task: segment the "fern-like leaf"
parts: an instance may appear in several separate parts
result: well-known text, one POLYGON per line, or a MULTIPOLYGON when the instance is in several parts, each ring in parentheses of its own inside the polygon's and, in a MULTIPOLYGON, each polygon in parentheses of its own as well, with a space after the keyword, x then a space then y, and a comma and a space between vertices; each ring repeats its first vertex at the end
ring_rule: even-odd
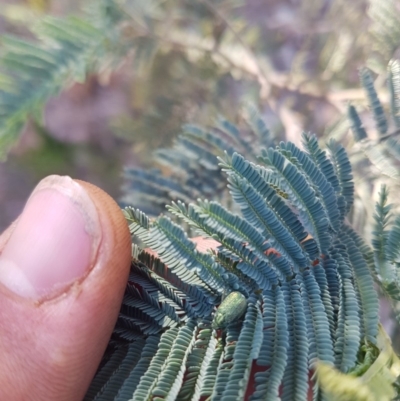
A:
POLYGON ((195 276, 193 280, 185 281, 181 279, 159 259, 143 250, 138 256, 138 260, 144 264, 142 265, 133 262, 132 270, 142 275, 151 283, 155 285, 164 296, 169 299, 169 302, 177 304, 179 308, 183 308, 189 317, 208 316, 212 307, 206 300, 195 276))
POLYGON ((350 162, 347 154, 344 148, 334 140, 328 142, 328 147, 332 161, 340 186, 340 192, 343 197, 345 201, 345 208, 346 214, 349 212, 354 202, 354 186, 352 170, 350 162))
MULTIPOLYGON (((114 379, 122 389, 118 400, 235 400, 262 400, 305 401, 309 392, 309 373, 322 361, 352 375, 367 371, 373 357, 364 348, 378 349, 378 299, 373 286, 372 275, 382 282, 381 266, 396 270, 400 261, 400 217, 389 227, 387 194, 383 193, 377 209, 374 248, 381 265, 374 266, 372 251, 344 220, 353 203, 354 195, 351 166, 344 148, 333 142, 329 143, 330 158, 319 147, 315 137, 303 135, 307 154, 291 143, 261 152, 262 166, 249 161, 229 148, 219 163, 228 176, 228 188, 242 215, 215 201, 199 200, 195 203, 172 202, 169 212, 203 236, 210 238, 208 252, 199 251, 182 227, 163 216, 151 220, 138 209, 128 208, 124 210, 132 235, 152 250, 142 251, 135 245, 132 250, 133 261, 124 300, 110 346, 110 354, 99 373, 99 378, 110 384, 114 379), (140 367, 140 361, 124 370, 123 377, 115 372, 113 363, 128 363, 126 344, 142 343, 151 338, 157 338, 157 350, 152 349, 151 361, 140 367), (135 381, 131 373, 140 368, 141 379, 135 381), (255 369, 255 382, 248 380, 255 369)), ((249 151, 254 147, 245 139, 241 140, 237 128, 225 120, 220 120, 219 128, 211 131, 192 126, 187 128, 186 137, 179 140, 181 148, 189 151, 187 158, 174 154, 165 156, 188 165, 182 183, 191 175, 196 176, 194 164, 199 154, 204 158, 203 166, 207 172, 216 171, 210 156, 226 141, 249 151), (221 142, 217 135, 221 130, 221 142)), ((153 187, 162 193, 179 196, 179 186, 154 175, 153 187)), ((397 280, 393 275, 384 288, 393 300, 400 299, 397 280)), ((313 400, 326 401, 329 394, 314 381, 313 400)), ((102 388, 97 381, 92 394, 101 394, 102 388)), ((135 173, 144 182, 153 175, 135 173)), ((370 371, 371 383, 380 375, 370 371)), ((189 187, 188 195, 199 189, 189 187)), ((392 386, 391 377, 386 384, 392 386)))
POLYGON ((395 124, 398 129, 400 128, 400 64, 398 60, 390 60, 388 67, 388 86, 390 94, 391 115, 395 124))
POLYGON ((329 323, 321 297, 321 293, 317 283, 314 277, 309 270, 305 270, 302 275, 298 275, 297 278, 300 285, 307 325, 307 332, 310 342, 309 363, 312 368, 317 360, 321 360, 333 364, 334 360, 333 348, 333 344, 329 329, 329 323))
POLYGON ((241 152, 243 148, 244 153, 250 156, 253 156, 253 149, 251 145, 241 133, 237 127, 232 123, 220 115, 217 121, 217 128, 219 129, 232 140, 233 144, 236 145, 236 150, 241 152))
POLYGON ((362 141, 367 138, 367 134, 360 118, 356 109, 353 105, 349 105, 348 110, 348 117, 351 123, 351 126, 356 143, 362 141))
POLYGON ((321 204, 315 197, 315 191, 308 185, 302 172, 286 159, 276 150, 271 148, 263 151, 260 160, 273 170, 280 177, 280 183, 283 187, 282 189, 289 194, 291 202, 298 208, 303 224, 312 236, 317 242, 322 253, 326 253, 330 246, 331 240, 329 233, 328 226, 329 222, 327 214, 321 204))
POLYGON ((257 365, 267 366, 266 370, 255 374, 256 389, 250 400, 254 401, 259 400, 275 400, 278 395, 280 386, 284 373, 287 361, 288 346, 289 342, 288 335, 288 323, 285 312, 286 308, 284 295, 280 286, 276 286, 272 291, 263 291, 263 324, 264 328, 263 351, 257 361, 257 365))
POLYGON ((256 134, 258 141, 253 146, 254 148, 258 147, 258 150, 253 153, 258 154, 260 148, 266 148, 270 147, 274 145, 272 138, 271 133, 264 120, 260 115, 260 113, 255 106, 251 104, 247 104, 245 108, 245 119, 248 124, 256 134))
MULTIPOLYGON (((103 374, 106 374, 107 370, 111 368, 112 364, 116 364, 118 360, 118 367, 114 370, 109 378, 95 397, 91 398, 90 394, 91 390, 90 389, 84 400, 106 401, 107 400, 114 399, 127 378, 128 378, 130 373, 137 365, 141 356, 141 351, 145 345, 145 341, 141 339, 131 343, 126 346, 127 349, 123 359, 119 360, 113 357, 106 366, 102 370, 103 374)), ((118 349, 115 354, 120 357, 118 349)))
POLYGON ((171 401, 175 400, 178 394, 182 384, 187 360, 194 344, 197 327, 196 326, 195 321, 189 321, 186 325, 179 330, 167 358, 154 387, 152 390, 153 399, 171 401))
POLYGON ((307 336, 307 331, 306 318, 302 302, 299 285, 294 278, 290 283, 284 283, 282 288, 285 300, 287 311, 288 342, 287 359, 287 364, 282 381, 283 387, 282 401, 305 401, 308 390, 308 364, 309 342, 307 336))
POLYGON ((387 226, 390 220, 390 214, 391 206, 388 202, 388 192, 386 186, 382 186, 379 195, 379 199, 375 207, 375 212, 374 217, 375 223, 373 233, 372 243, 374 250, 374 258, 375 264, 378 270, 383 277, 385 277, 384 271, 386 258, 386 246, 388 234, 387 226))
POLYGON ((179 333, 179 329, 173 328, 165 332, 161 337, 156 354, 152 358, 145 373, 141 377, 139 382, 133 394, 132 399, 139 401, 146 401, 152 394, 152 392, 156 385, 160 374, 165 367, 167 359, 170 356, 171 350, 179 333))
POLYGON ((221 401, 230 401, 234 399, 243 399, 244 395, 246 391, 253 360, 257 358, 259 353, 262 340, 262 328, 263 328, 261 312, 259 308, 259 304, 255 297, 251 297, 240 333, 233 356, 234 363, 227 379, 225 388, 222 394, 221 401))
POLYGON ((337 198, 336 194, 331 184, 330 184, 317 166, 307 154, 299 149, 293 143, 289 142, 287 143, 281 143, 280 148, 287 152, 290 152, 291 156, 295 157, 300 164, 301 168, 310 181, 310 185, 315 189, 318 197, 322 203, 330 221, 331 228, 335 231, 339 229, 341 223, 340 214, 338 209, 337 198))
POLYGON ((363 86, 366 92, 369 102, 370 107, 375 120, 376 125, 378 132, 382 135, 386 134, 388 129, 388 125, 386 117, 381 103, 377 95, 374 85, 372 77, 368 69, 364 68, 360 70, 360 79, 363 86))
MULTIPOLYGON (((128 352, 129 348, 128 344, 122 344, 112 351, 112 354, 109 359, 104 365, 97 373, 88 390, 85 396, 84 401, 91 401, 96 399, 101 393, 103 388, 105 388, 105 384, 109 381, 110 377, 117 372, 128 352)), ((138 345, 142 346, 142 340, 138 345)))
POLYGON ((207 146, 212 146, 215 152, 215 156, 222 156, 225 150, 229 154, 233 154, 235 148, 227 141, 222 138, 217 132, 213 132, 209 130, 206 130, 201 127, 193 125, 183 125, 183 135, 188 138, 202 142, 207 146))
POLYGON ((335 328, 335 322, 334 305, 332 302, 331 294, 328 282, 328 278, 330 279, 331 277, 327 275, 327 271, 325 269, 322 265, 322 261, 318 261, 318 263, 313 267, 312 272, 315 277, 316 282, 317 282, 320 289, 322 301, 324 305, 325 310, 329 324, 331 335, 332 341, 335 340, 333 335, 335 328))
POLYGON ((130 400, 138 385, 143 374, 144 375, 148 368, 152 359, 156 354, 160 341, 160 336, 149 336, 146 340, 146 342, 140 355, 140 360, 132 370, 121 387, 114 401, 123 401, 130 400))
MULTIPOLYGON (((231 214, 220 205, 214 202, 213 207, 215 213, 211 216, 204 213, 205 209, 191 204, 187 209, 183 203, 179 202, 168 208, 172 213, 182 218, 187 222, 198 229, 200 232, 217 240, 225 250, 219 249, 223 254, 240 258, 240 260, 235 269, 231 269, 231 273, 238 275, 236 268, 258 283, 259 288, 270 288, 272 284, 277 284, 278 278, 276 271, 272 268, 263 252, 267 249, 262 243, 264 241, 259 233, 249 224, 238 216, 231 214), (259 252, 257 248, 253 250, 242 242, 250 239, 248 235, 241 237, 239 233, 244 233, 243 229, 250 234, 251 238, 261 239, 260 247, 264 250, 259 252), (219 221, 223 222, 220 226, 219 221)), ((239 289, 241 285, 237 284, 235 290, 239 289)), ((244 286, 242 289, 248 291, 244 286)))
POLYGON ((335 336, 335 365, 343 372, 348 372, 355 365, 361 341, 360 321, 359 310, 360 305, 358 303, 356 293, 352 281, 351 268, 340 254, 336 253, 335 258, 337 265, 337 269, 340 280, 340 290, 338 318, 337 326, 335 336))
POLYGON ((39 43, 32 43, 12 37, 2 37, 4 53, 0 61, 0 70, 3 76, 3 83, 0 87, 0 159, 3 159, 29 117, 41 118, 42 109, 49 98, 74 81, 83 81, 89 69, 94 69, 97 62, 112 49, 111 40, 104 31, 98 29, 88 21, 74 17, 64 18, 46 17, 40 21, 34 29, 40 39, 39 43))
POLYGON ((373 286, 373 281, 366 261, 350 236, 342 232, 341 239, 342 243, 346 246, 348 252, 348 256, 352 267, 354 280, 360 294, 361 308, 363 312, 363 327, 364 325, 366 339, 370 342, 374 344, 378 333, 378 301, 376 292, 373 286))
POLYGON ((206 373, 213 361, 214 354, 218 352, 218 340, 214 332, 210 328, 210 321, 198 324, 200 329, 197 334, 195 343, 192 351, 187 360, 184 382, 176 399, 178 401, 197 401, 199 400, 204 389, 208 384, 205 379, 206 373))
POLYGON ((149 246, 157 252, 161 260, 171 268, 176 266, 177 270, 182 269, 182 264, 185 260, 185 269, 195 272, 213 291, 221 293, 230 289, 223 277, 225 271, 222 266, 217 264, 211 255, 198 252, 195 248, 195 244, 187 236, 182 228, 172 222, 166 217, 160 217, 154 223, 150 231, 149 246))
POLYGON ((225 339, 225 345, 221 356, 219 360, 219 364, 217 368, 217 374, 215 378, 213 390, 211 396, 211 401, 215 401, 220 400, 225 389, 227 381, 229 380, 230 374, 234 364, 233 359, 240 333, 241 326, 237 324, 233 324, 228 327, 225 339))
POLYGON ((232 197, 239 205, 245 218, 257 228, 261 230, 264 236, 271 241, 272 245, 283 255, 288 258, 296 271, 307 264, 307 259, 304 255, 300 246, 293 240, 288 231, 279 221, 275 216, 273 212, 267 205, 262 196, 257 192, 245 181, 239 177, 231 176, 229 180, 229 187, 232 197))
POLYGON ((266 170, 247 161, 240 155, 235 152, 232 156, 221 159, 223 170, 227 172, 228 176, 239 177, 244 180, 250 185, 263 197, 269 208, 276 218, 287 231, 296 239, 299 246, 303 246, 308 253, 310 258, 315 258, 319 254, 317 247, 306 248, 305 243, 308 235, 300 221, 296 215, 281 198, 280 194, 276 190, 279 186, 279 179, 272 174, 269 174, 266 170))

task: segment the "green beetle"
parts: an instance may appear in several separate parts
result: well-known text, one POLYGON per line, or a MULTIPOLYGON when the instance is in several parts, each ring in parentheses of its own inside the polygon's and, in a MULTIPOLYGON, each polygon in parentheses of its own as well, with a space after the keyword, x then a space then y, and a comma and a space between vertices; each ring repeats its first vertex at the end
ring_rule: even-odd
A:
POLYGON ((233 291, 223 300, 216 312, 212 324, 212 329, 222 329, 227 327, 231 323, 241 318, 245 312, 247 307, 247 299, 241 292, 233 291))

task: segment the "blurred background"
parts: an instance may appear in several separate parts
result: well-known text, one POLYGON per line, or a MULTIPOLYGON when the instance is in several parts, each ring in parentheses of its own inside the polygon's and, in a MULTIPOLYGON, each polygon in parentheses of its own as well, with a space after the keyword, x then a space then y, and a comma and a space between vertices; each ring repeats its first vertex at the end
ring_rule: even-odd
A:
MULTIPOLYGON (((239 109, 244 102, 250 101, 256 104, 276 137, 297 142, 302 130, 311 131, 323 139, 334 137, 346 142, 351 141, 347 134, 349 126, 346 116, 347 101, 363 106, 366 102, 364 91, 360 88, 358 72, 360 67, 367 66, 376 74, 378 94, 385 100, 385 74, 387 62, 396 55, 400 42, 399 5, 392 1, 355 0, 351 2, 339 0, 241 0, 195 1, 177 0, 157 1, 149 0, 99 1, 90 3, 77 0, 0 0, 0 34, 13 35, 36 42, 38 35, 35 29, 37 22, 47 15, 64 18, 73 15, 95 22, 113 42, 113 61, 98 69, 94 69, 79 83, 73 80, 66 81, 62 91, 46 100, 42 119, 29 119, 22 129, 22 134, 11 150, 6 161, 0 164, 0 230, 4 229, 19 213, 27 196, 38 180, 49 174, 65 174, 93 182, 118 199, 121 195, 122 169, 125 165, 150 166, 153 149, 169 146, 185 121, 210 125, 220 113, 237 124, 239 109)), ((109 60, 110 54, 101 54, 100 61, 109 60)))

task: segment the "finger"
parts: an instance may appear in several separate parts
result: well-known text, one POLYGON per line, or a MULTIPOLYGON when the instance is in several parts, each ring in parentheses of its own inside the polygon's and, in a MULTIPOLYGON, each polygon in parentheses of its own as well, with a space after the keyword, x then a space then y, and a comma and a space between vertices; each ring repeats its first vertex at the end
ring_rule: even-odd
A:
POLYGON ((78 400, 82 399, 99 363, 111 333, 117 317, 129 271, 131 244, 129 230, 118 205, 106 194, 95 186, 66 177, 50 176, 40 182, 29 199, 21 216, 0 238, 0 399, 25 400, 78 400))

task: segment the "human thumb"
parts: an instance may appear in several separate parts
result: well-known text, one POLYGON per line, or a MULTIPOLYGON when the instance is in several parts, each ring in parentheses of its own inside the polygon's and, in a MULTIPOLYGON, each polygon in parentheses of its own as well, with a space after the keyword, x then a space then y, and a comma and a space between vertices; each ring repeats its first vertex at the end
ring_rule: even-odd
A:
POLYGON ((117 317, 128 275, 130 262, 130 234, 123 216, 117 204, 105 193, 95 186, 66 177, 50 176, 41 181, 30 197, 20 217, 0 237, 0 399, 17 401, 66 400, 81 400, 95 372, 107 344, 117 317))

